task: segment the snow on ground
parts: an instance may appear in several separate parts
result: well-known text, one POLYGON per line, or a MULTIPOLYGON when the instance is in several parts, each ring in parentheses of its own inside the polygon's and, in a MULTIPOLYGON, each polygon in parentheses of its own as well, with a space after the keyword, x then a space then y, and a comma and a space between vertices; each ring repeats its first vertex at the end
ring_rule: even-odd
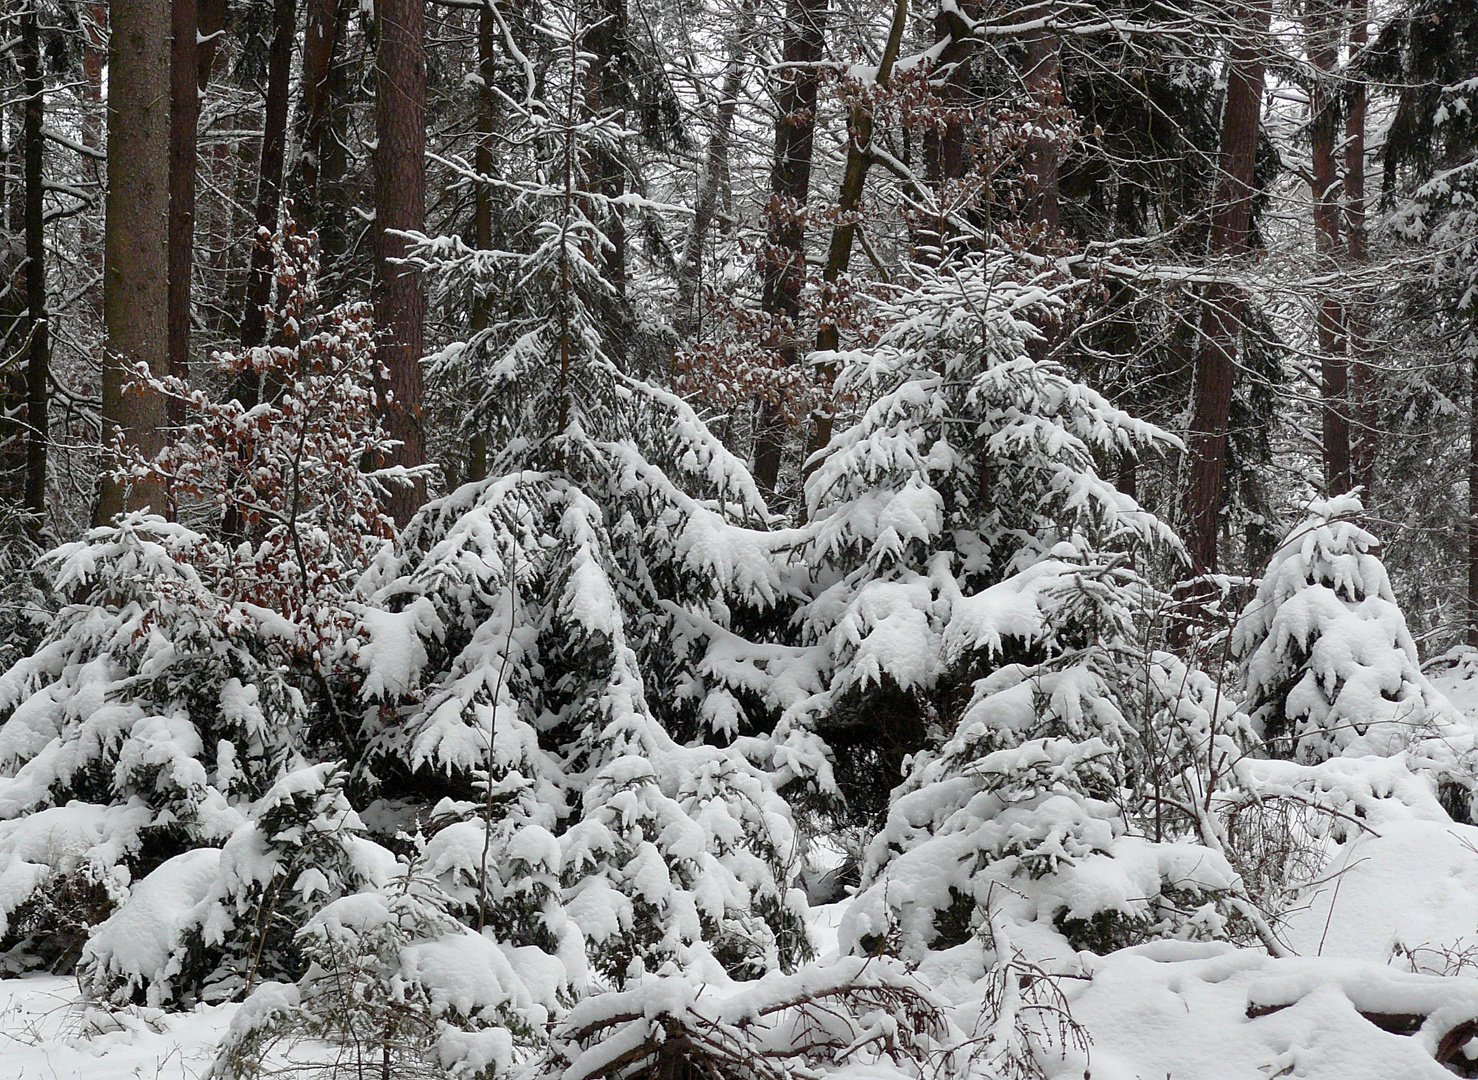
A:
MULTIPOLYGON (((1393 821, 1382 824, 1379 836, 1365 836, 1345 846, 1322 874, 1322 882, 1304 891, 1281 936, 1299 955, 1343 957, 1386 963, 1395 956, 1400 964, 1412 950, 1420 958, 1440 950, 1450 951, 1470 944, 1478 954, 1478 828, 1427 821, 1393 821)), ((1472 972, 1478 974, 1477 955, 1472 972)))
POLYGON ((1478 658, 1464 649, 1458 649, 1439 659, 1434 669, 1428 672, 1430 680, 1437 689, 1443 693, 1458 710, 1478 724, 1478 669, 1478 658))
MULTIPOLYGON (((1319 1080, 1443 1080, 1453 1075, 1435 1060, 1442 1038, 1459 1022, 1478 1017, 1478 978, 1436 976, 1471 944, 1473 963, 1457 966, 1462 975, 1478 975, 1478 828, 1426 821, 1392 821, 1341 850, 1283 927, 1283 936, 1299 956, 1282 960, 1220 943, 1159 942, 1098 958, 1082 953, 1083 977, 1062 980, 1073 1018, 1089 1033, 1090 1049, 1043 1063, 1051 1080, 1171 1080, 1256 1080, 1277 1075, 1319 1080)), ((45 976, 0 981, 0 1080, 201 1080, 236 1006, 208 1007, 177 1016, 137 1007, 110 1014, 83 1005, 73 979, 45 976)), ((956 1002, 969 1000, 978 969, 953 971, 945 953, 919 973, 956 1002)), ((843 903, 816 908, 812 934, 818 953, 833 953, 843 903)))
POLYGON ((1247 1080, 1283 1076, 1320 1080, 1451 1080, 1453 1074, 1435 1061, 1436 1046, 1450 1023, 1441 1013, 1410 1035, 1381 1030, 1366 1015, 1398 1014, 1415 1006, 1447 1005, 1460 1011, 1478 1006, 1478 980, 1446 979, 1400 972, 1382 965, 1358 961, 1300 958, 1275 960, 1257 952, 1224 946, 1159 944, 1106 957, 1095 965, 1092 979, 1067 990, 1073 1014, 1092 1034, 1088 1055, 1076 1054, 1049 1070, 1053 1079, 1082 1078, 1086 1066, 1095 1080, 1247 1080))
POLYGON ((76 980, 49 975, 0 981, 0 1077, 4 1080, 198 1080, 206 1074, 236 1006, 203 1007, 189 1013, 169 1015, 155 1010, 135 1008, 107 1013, 82 1004, 76 980))

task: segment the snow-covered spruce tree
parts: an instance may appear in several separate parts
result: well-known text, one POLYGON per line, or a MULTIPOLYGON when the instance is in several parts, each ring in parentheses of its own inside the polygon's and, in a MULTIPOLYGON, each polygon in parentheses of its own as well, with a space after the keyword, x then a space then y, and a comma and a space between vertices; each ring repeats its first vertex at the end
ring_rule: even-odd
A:
POLYGON ((603 272, 607 223, 618 208, 589 178, 592 154, 613 155, 626 132, 586 101, 588 57, 574 12, 553 10, 540 32, 567 61, 550 67, 540 98, 522 103, 533 129, 518 171, 496 181, 517 195, 509 223, 526 223, 501 250, 470 250, 460 240, 422 238, 418 256, 453 294, 478 293, 495 306, 487 327, 437 361, 485 389, 467 423, 488 437, 487 476, 427 506, 363 581, 364 614, 356 645, 371 749, 366 762, 389 791, 415 777, 443 776, 459 799, 444 806, 463 819, 432 839, 428 852, 467 917, 502 940, 546 948, 562 957, 577 989, 622 983, 646 970, 760 973, 792 960, 805 947, 789 890, 798 863, 790 816, 771 779, 732 742, 755 724, 733 695, 709 692, 694 619, 725 633, 761 626, 783 592, 773 553, 786 536, 762 531, 768 514, 747 472, 681 399, 630 373, 618 292, 603 272))
MULTIPOLYGON (((1224 889, 1233 877, 1224 860, 1197 846, 1159 843, 1133 835, 1122 801, 1143 760, 1136 715, 1147 657, 1137 621, 1146 615, 1150 592, 1133 569, 1136 554, 1175 544, 1167 529, 1097 474, 1095 457, 1166 446, 1169 436, 1126 415, 1052 363, 1029 356, 1030 317, 1049 315, 1058 304, 1049 283, 1026 277, 1009 257, 989 257, 941 272, 920 270, 915 284, 891 303, 879 346, 848 358, 838 386, 865 402, 857 422, 836 436, 806 486, 811 522, 801 557, 815 567, 815 592, 801 613, 821 691, 790 709, 787 719, 817 728, 836 745, 879 746, 887 735, 912 759, 863 866, 863 886, 842 923, 843 947, 899 949, 911 957, 988 932, 991 921, 1055 923, 1075 944, 1108 947, 1140 934, 1216 928, 1203 891, 1224 889)), ((868 760, 873 785, 889 761, 868 760)))
POLYGON ((290 1073, 297 1076, 481 1077, 509 1072, 519 1048, 541 1039, 564 987, 562 966, 537 949, 502 946, 462 924, 452 913, 455 903, 419 858, 399 865, 382 886, 333 900, 306 921, 295 937, 309 968, 295 984, 267 983, 254 992, 234 1019, 215 1066, 215 1075, 239 1080, 290 1073))
POLYGON ((1421 671, 1416 649, 1378 554, 1379 541, 1357 523, 1363 507, 1355 494, 1314 501, 1305 520, 1289 533, 1270 561, 1257 592, 1234 629, 1233 646, 1245 672, 1247 708, 1272 754, 1315 763, 1336 756, 1389 755, 1448 738, 1452 755, 1463 752, 1471 740, 1452 707, 1421 671))
POLYGON ((228 840, 256 800, 288 772, 316 759, 354 756, 346 728, 309 701, 323 699, 333 642, 346 622, 344 596, 389 528, 378 507, 380 477, 362 471, 361 462, 387 447, 374 415, 372 339, 364 308, 319 309, 311 241, 289 229, 273 240, 278 260, 279 307, 274 345, 216 359, 227 382, 248 372, 270 390, 259 404, 221 403, 177 378, 156 381, 154 389, 179 401, 186 419, 156 459, 129 461, 127 473, 163 479, 182 518, 201 521, 198 529, 154 515, 132 514, 46 555, 59 608, 38 648, 0 678, 0 821, 14 822, 0 842, 0 873, 6 880, 0 911, 0 933, 29 933, 25 911, 11 927, 6 921, 60 871, 85 874, 110 896, 173 855, 228 840), (245 537, 237 541, 216 534, 229 500, 245 537))
POLYGON ((88 940, 79 963, 78 978, 91 997, 121 1004, 139 998, 157 1007, 233 999, 265 981, 298 978, 307 964, 297 933, 324 903, 386 883, 395 869, 394 855, 362 836, 363 827, 344 794, 346 771, 340 763, 323 763, 291 770, 246 811, 245 818, 221 847, 197 847, 170 858, 137 883, 128 899, 88 940))

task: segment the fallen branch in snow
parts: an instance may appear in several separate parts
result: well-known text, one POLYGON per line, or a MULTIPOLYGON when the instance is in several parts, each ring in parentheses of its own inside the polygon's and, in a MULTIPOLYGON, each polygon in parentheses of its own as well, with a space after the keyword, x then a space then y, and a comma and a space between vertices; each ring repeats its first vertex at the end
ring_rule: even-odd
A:
POLYGON ((1336 988, 1363 1019, 1387 1033, 1411 1038, 1422 1045, 1437 1061, 1458 1076, 1478 1077, 1478 1061, 1464 1049, 1478 1037, 1478 979, 1410 973, 1374 965, 1356 964, 1334 967, 1297 959, 1270 978, 1250 987, 1245 1015, 1250 1019, 1265 1017, 1300 1004, 1309 996, 1336 988))
POLYGON ((1038 1061, 1054 1044, 1063 1060, 1071 1049, 1087 1054, 1091 1042, 1085 1028, 1073 1018, 1057 978, 1029 960, 1012 943, 1007 922, 988 904, 987 917, 996 960, 981 1012, 981 1022, 987 1024, 984 1031, 952 1049, 954 1054, 964 1051, 971 1065, 968 1075, 980 1074, 1004 1080, 1042 1080, 1048 1075, 1038 1061))
POLYGON ((901 969, 886 961, 851 959, 729 987, 698 987, 679 978, 650 980, 635 989, 591 998, 575 1008, 562 1026, 562 1080, 624 1080, 638 1075, 672 1077, 691 1076, 722 1080, 782 1080, 819 1075, 819 1066, 860 1059, 921 1067, 944 1038, 948 1026, 941 1005, 901 969))
MULTIPOLYGON (((1249 895, 1241 875, 1237 873, 1230 886, 1233 903, 1251 925, 1254 931, 1272 956, 1281 958, 1292 956, 1293 952, 1276 937, 1266 919, 1249 895)), ((1193 797, 1187 800, 1194 810, 1199 833, 1203 844, 1210 849, 1226 857, 1227 849, 1223 832, 1220 825, 1206 807, 1204 799, 1193 797)), ((1188 790, 1193 792, 1199 778, 1192 774, 1187 776, 1188 790)))

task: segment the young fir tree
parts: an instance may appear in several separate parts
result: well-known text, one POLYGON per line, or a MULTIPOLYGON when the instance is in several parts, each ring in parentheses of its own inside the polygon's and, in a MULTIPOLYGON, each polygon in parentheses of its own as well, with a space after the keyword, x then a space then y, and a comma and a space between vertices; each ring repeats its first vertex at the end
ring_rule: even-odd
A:
POLYGON ((1315 763, 1335 756, 1392 755, 1431 739, 1454 738, 1453 751, 1462 751, 1465 737, 1455 710, 1422 673, 1416 649, 1379 556, 1379 541, 1357 523, 1363 507, 1355 494, 1313 502, 1306 519, 1290 532, 1273 556, 1254 597, 1234 629, 1233 648, 1241 661, 1246 682, 1246 706, 1272 754, 1315 763))
POLYGON ((47 555, 59 609, 36 650, 0 677, 0 819, 18 819, 49 807, 59 819, 92 821, 42 861, 23 854, 20 839, 0 853, 17 877, 0 914, 8 915, 79 856, 95 878, 125 883, 185 850, 230 838, 251 806, 287 773, 317 760, 356 756, 352 733, 334 721, 329 685, 336 641, 347 624, 347 592, 389 530, 378 503, 387 478, 363 471, 362 462, 387 444, 375 418, 373 336, 363 307, 320 308, 311 240, 289 229, 274 240, 279 288, 276 344, 216 358, 226 380, 248 370, 275 391, 256 406, 213 402, 207 393, 175 377, 156 379, 141 367, 135 375, 180 405, 186 419, 156 456, 129 459, 117 483, 144 480, 170 493, 181 517, 203 521, 199 530, 152 515, 128 514, 47 555), (215 529, 229 506, 244 536, 221 536, 215 529))
POLYGON ((1146 662, 1141 625, 1152 595, 1133 567, 1159 545, 1175 550, 1168 530, 1098 474, 1095 458, 1165 447, 1169 439, 1029 352, 1032 318, 1050 317, 1059 304, 1048 281, 1032 279, 1007 257, 987 257, 940 271, 924 270, 887 310, 880 343, 851 357, 838 385, 862 401, 858 420, 835 438, 806 486, 811 522, 802 556, 817 570, 802 619, 823 690, 791 711, 832 738, 877 747, 887 724, 907 771, 864 862, 862 888, 842 924, 843 946, 901 948, 909 955, 968 939, 1009 906, 1012 919, 1057 921, 1079 945, 1171 929, 1187 918, 1215 928, 1197 893, 1228 886, 1231 870, 1205 850, 1130 837, 1121 799, 1142 754, 1134 707, 1146 662), (1078 884, 1094 877, 1106 887, 1091 891, 1078 884), (1118 918, 1132 928, 1122 933, 1105 924, 1118 918))
POLYGON ((363 581, 365 611, 357 645, 372 769, 390 786, 442 772, 467 799, 449 807, 466 820, 431 841, 447 885, 469 916, 497 937, 558 952, 579 987, 618 984, 654 968, 757 974, 793 960, 804 946, 789 893, 797 862, 791 817, 769 776, 732 743, 752 725, 732 701, 705 695, 696 617, 727 628, 776 604, 779 585, 764 505, 747 472, 681 399, 629 371, 622 298, 604 260, 621 206, 591 172, 615 155, 626 131, 587 100, 591 57, 583 47, 586 28, 570 11, 556 11, 541 30, 563 61, 548 68, 540 100, 524 103, 538 136, 504 186, 515 191, 520 230, 499 250, 470 249, 459 238, 422 239, 418 255, 453 294, 474 293, 493 306, 484 329, 440 355, 439 367, 485 389, 467 419, 493 449, 482 478, 427 506, 363 581))
POLYGON ((455 903, 419 857, 399 866, 380 887, 335 899, 306 920, 295 939, 308 968, 296 983, 264 983, 236 1014, 216 1061, 215 1075, 240 1080, 279 1075, 392 1075, 398 1078, 473 1078, 507 1074, 531 1046, 538 1046, 566 988, 563 968, 536 949, 501 946, 463 924, 453 914, 455 903))
POLYGON ((346 771, 339 763, 324 763, 289 771, 260 799, 250 805, 222 846, 190 849, 161 864, 135 886, 127 901, 94 932, 84 949, 78 967, 79 980, 90 997, 122 1004, 139 998, 154 1006, 187 1006, 198 1001, 221 1001, 239 997, 263 982, 298 978, 309 964, 297 933, 321 907, 341 897, 385 884, 394 870, 394 856, 362 835, 363 827, 344 794, 346 771))

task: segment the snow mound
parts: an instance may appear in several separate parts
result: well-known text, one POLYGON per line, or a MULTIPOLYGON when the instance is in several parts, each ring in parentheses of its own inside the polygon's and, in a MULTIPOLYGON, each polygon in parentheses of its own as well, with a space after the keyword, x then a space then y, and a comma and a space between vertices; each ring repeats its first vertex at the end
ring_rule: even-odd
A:
POLYGON ((215 884, 221 860, 221 849, 200 848, 170 858, 136 885, 129 899, 112 917, 98 927, 85 946, 80 966, 94 981, 120 984, 119 997, 126 999, 147 983, 149 1004, 156 1007, 172 993, 171 979, 179 973, 179 948, 193 911, 215 884))
POLYGON ((1437 1062, 1438 1051, 1462 1055, 1464 1050, 1442 1044, 1462 1020, 1478 1015, 1478 981, 1416 975, 1365 962, 1311 958, 1276 960, 1249 950, 1200 945, 1206 954, 1182 960, 1165 947, 1126 950, 1096 962, 1091 979, 1067 991, 1074 1017, 1088 1029, 1093 1042, 1087 1055, 1071 1054, 1048 1069, 1053 1078, 1082 1077, 1089 1067, 1094 1080, 1139 1080, 1150 1077, 1241 1080, 1271 1076, 1293 1076, 1313 1080, 1450 1080, 1454 1073, 1437 1062))
MULTIPOLYGON (((1478 955, 1478 828, 1434 821, 1389 821, 1375 834, 1364 835, 1342 846, 1317 883, 1305 890, 1286 924, 1283 936, 1298 954, 1344 957, 1385 963, 1395 955, 1402 964, 1414 960, 1428 970, 1440 963, 1439 957, 1471 947, 1478 955)), ((1469 971, 1478 973, 1477 954, 1469 971)))

